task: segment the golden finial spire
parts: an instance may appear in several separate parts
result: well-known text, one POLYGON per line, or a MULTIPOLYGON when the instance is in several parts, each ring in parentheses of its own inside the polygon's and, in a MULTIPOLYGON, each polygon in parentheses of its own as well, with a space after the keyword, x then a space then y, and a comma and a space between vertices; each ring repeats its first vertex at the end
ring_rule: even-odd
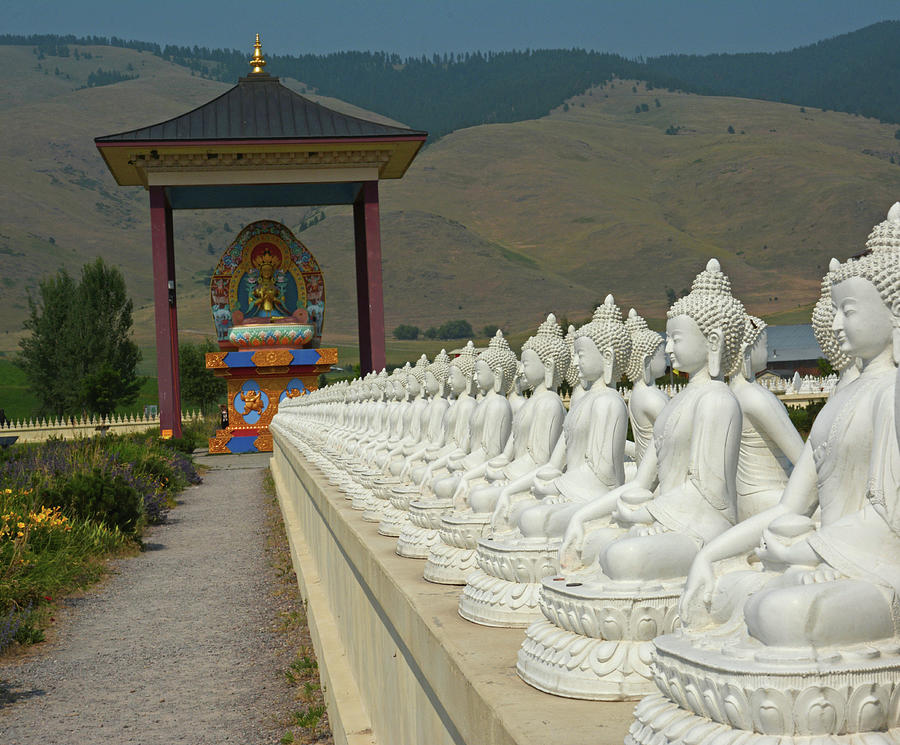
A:
POLYGON ((252 68, 251 73, 263 73, 266 65, 266 61, 262 56, 260 38, 259 32, 256 35, 256 40, 254 46, 254 56, 249 62, 252 68))

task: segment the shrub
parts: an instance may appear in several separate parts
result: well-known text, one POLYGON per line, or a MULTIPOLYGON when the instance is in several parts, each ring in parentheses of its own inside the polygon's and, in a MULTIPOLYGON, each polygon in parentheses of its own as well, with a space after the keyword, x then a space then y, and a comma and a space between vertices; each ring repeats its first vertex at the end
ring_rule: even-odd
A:
POLYGON ((414 340, 418 338, 420 331, 419 327, 406 324, 400 324, 393 331, 394 337, 399 340, 414 340))
POLYGON ((449 321, 441 325, 437 330, 436 334, 438 338, 442 340, 464 338, 473 336, 473 330, 470 323, 464 320, 449 321))

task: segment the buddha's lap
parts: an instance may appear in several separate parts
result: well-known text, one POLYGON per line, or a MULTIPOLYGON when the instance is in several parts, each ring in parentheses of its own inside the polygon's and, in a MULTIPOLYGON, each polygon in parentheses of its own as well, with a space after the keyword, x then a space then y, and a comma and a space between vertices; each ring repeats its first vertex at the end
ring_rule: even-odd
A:
POLYGON ((675 532, 664 532, 653 535, 638 535, 626 534, 607 543, 599 552, 599 563, 605 574, 613 580, 638 579, 666 579, 686 576, 698 549, 697 541, 684 534, 675 532))

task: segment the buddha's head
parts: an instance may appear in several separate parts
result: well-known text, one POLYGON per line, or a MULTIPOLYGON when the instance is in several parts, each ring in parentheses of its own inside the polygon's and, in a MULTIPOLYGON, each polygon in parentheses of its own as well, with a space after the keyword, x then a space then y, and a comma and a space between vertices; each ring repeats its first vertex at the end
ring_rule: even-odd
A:
POLYGON ((543 383, 549 390, 556 390, 566 373, 571 360, 571 355, 562 334, 562 330, 556 320, 555 315, 551 313, 538 329, 537 333, 526 341, 522 348, 522 362, 529 387, 534 388, 543 383))
POLYGON ((673 368, 687 373, 692 377, 703 370, 707 370, 711 378, 718 379, 733 369, 735 364, 740 358, 745 312, 742 303, 732 296, 730 282, 727 276, 722 272, 718 261, 713 258, 707 264, 706 269, 695 278, 689 294, 677 300, 668 311, 666 352, 670 355, 673 368))
POLYGON ((472 388, 472 384, 475 367, 476 354, 474 346, 471 340, 466 344, 461 353, 450 362, 449 379, 449 384, 451 392, 455 395, 460 395, 466 392, 473 393, 472 388))
POLYGON ((651 385, 659 377, 665 373, 667 362, 665 352, 665 341, 661 335, 648 327, 645 320, 632 307, 625 322, 625 327, 629 334, 631 341, 631 351, 625 371, 626 376, 633 383, 643 380, 646 385, 651 385))
POLYGON ((840 262, 833 258, 829 268, 829 272, 823 279, 820 297, 813 309, 811 323, 815 337, 825 357, 836 371, 842 372, 852 365, 856 359, 841 351, 833 329, 834 313, 831 297, 831 279, 830 272, 839 268, 840 262))
POLYGON ((742 346, 742 354, 736 369, 733 374, 741 374, 749 380, 755 380, 755 375, 765 369, 768 359, 767 335, 766 330, 767 326, 763 320, 755 316, 747 314, 745 318, 742 346))
POLYGON ((423 391, 426 373, 429 363, 427 357, 423 354, 417 361, 415 365, 408 369, 405 383, 407 393, 410 399, 418 397, 423 391))
POLYGON ((446 392, 450 368, 450 359, 445 349, 442 349, 426 369, 425 380, 426 393, 432 397, 439 396, 443 396, 446 392))
POLYGON ((614 385, 620 378, 631 353, 631 341, 622 320, 622 314, 612 295, 607 295, 603 303, 595 309, 591 321, 577 330, 574 341, 575 355, 573 367, 577 367, 580 378, 585 387, 589 387, 597 380, 602 378, 605 385, 614 385))
POLYGON ((389 381, 389 376, 385 369, 382 369, 373 379, 372 385, 373 391, 373 400, 380 401, 384 400, 387 392, 389 381))
POLYGON ((479 355, 475 363, 475 375, 480 389, 484 392, 493 391, 505 396, 511 390, 515 382, 517 360, 502 332, 499 328, 488 344, 488 348, 479 355))
POLYGON ((396 368, 392 376, 394 378, 393 383, 393 398, 397 401, 402 401, 407 395, 407 388, 406 384, 411 366, 408 361, 402 368, 396 368))
POLYGON ((829 273, 834 318, 832 326, 840 350, 849 357, 859 357, 864 365, 892 349, 893 364, 900 362, 900 201, 892 206, 885 221, 875 226, 866 243, 867 252, 860 257, 835 265, 829 273))

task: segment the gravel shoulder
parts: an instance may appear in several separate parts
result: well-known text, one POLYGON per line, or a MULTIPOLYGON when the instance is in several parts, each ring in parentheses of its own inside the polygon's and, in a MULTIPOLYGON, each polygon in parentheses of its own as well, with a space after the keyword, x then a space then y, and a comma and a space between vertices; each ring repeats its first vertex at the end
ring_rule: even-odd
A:
POLYGON ((0 740, 6 745, 38 743, 78 743, 82 745, 118 743, 276 743, 285 730, 283 719, 294 698, 282 671, 295 652, 287 635, 278 632, 278 616, 284 604, 272 595, 276 579, 267 549, 266 497, 262 484, 267 455, 204 457, 198 461, 210 467, 202 484, 183 491, 168 523, 147 531, 145 553, 113 562, 113 575, 96 591, 68 599, 54 639, 24 656, 0 664, 0 740))

